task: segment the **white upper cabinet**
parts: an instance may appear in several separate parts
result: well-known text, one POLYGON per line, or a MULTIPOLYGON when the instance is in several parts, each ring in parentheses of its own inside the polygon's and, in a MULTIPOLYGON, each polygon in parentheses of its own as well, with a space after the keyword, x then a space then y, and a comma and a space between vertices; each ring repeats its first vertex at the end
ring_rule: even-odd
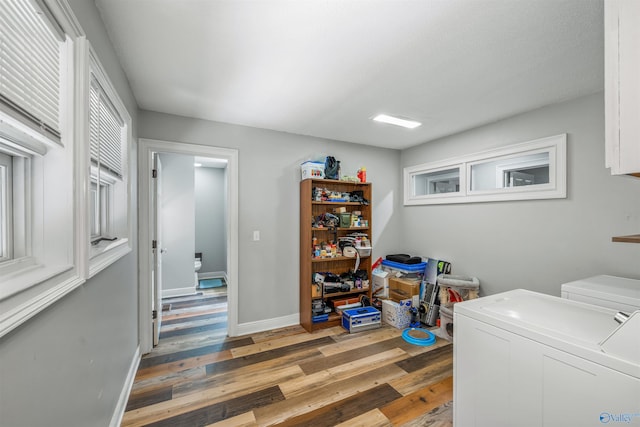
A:
POLYGON ((606 166, 611 168, 611 174, 633 174, 640 177, 640 0, 606 0, 605 5, 605 127, 606 149, 606 166))

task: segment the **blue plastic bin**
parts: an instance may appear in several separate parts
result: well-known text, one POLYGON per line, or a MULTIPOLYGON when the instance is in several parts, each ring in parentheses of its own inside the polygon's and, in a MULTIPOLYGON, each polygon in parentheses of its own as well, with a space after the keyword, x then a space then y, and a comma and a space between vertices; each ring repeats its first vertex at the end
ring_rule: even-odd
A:
POLYGON ((424 262, 416 264, 406 264, 385 260, 382 261, 382 266, 386 267, 406 273, 424 273, 428 262, 424 262))

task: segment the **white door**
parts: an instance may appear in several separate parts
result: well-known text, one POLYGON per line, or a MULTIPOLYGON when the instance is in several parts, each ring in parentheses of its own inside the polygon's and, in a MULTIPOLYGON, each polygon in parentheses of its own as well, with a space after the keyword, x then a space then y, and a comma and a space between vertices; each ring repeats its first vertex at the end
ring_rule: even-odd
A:
POLYGON ((153 327, 153 344, 154 348, 158 344, 162 315, 162 255, 164 251, 162 244, 162 218, 161 211, 162 189, 160 176, 162 165, 158 154, 154 152, 153 159, 152 200, 152 213, 153 223, 152 230, 153 234, 152 238, 154 242, 153 247, 153 263, 154 267, 152 273, 152 305, 153 327))

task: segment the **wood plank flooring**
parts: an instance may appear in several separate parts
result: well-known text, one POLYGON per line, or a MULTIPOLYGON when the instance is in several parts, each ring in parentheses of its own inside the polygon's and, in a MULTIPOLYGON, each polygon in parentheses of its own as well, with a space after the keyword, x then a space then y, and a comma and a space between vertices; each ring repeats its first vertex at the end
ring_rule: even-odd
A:
POLYGON ((378 329, 349 334, 340 326, 310 333, 296 326, 240 337, 226 337, 226 296, 223 289, 215 288, 194 296, 163 300, 164 311, 159 345, 149 354, 142 358, 123 419, 122 426, 217 426, 364 426, 452 427, 452 344, 439 338, 434 346, 427 347, 411 345, 402 340, 400 330, 386 325, 378 329))

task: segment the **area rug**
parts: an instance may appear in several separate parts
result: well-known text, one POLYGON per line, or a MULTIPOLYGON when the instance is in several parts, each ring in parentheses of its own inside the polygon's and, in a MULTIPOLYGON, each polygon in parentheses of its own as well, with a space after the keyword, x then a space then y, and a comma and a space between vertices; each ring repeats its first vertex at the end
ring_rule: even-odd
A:
POLYGON ((223 279, 219 278, 215 278, 211 279, 203 279, 199 281, 199 284, 198 289, 208 289, 220 287, 225 286, 223 279))

